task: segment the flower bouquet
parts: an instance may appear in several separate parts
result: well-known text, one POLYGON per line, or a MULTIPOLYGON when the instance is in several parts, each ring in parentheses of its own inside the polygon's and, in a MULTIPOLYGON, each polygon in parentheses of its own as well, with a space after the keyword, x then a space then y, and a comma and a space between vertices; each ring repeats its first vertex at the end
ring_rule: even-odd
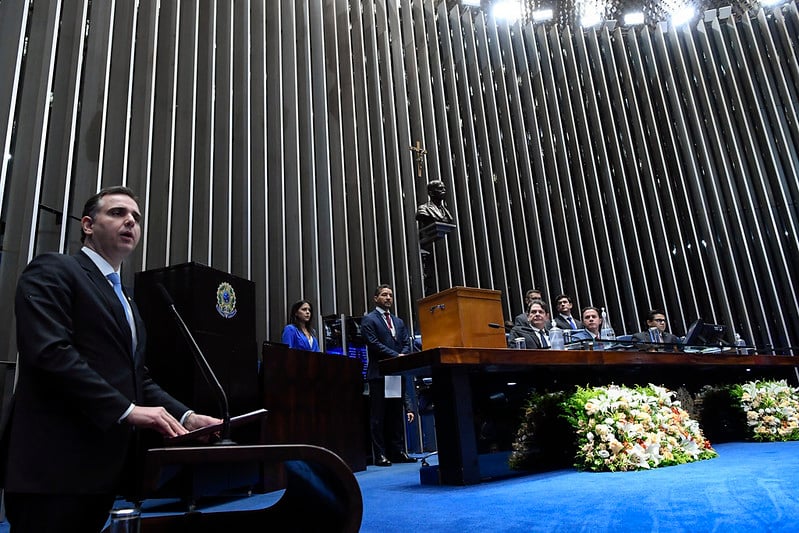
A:
POLYGON ((779 381, 756 381, 734 386, 732 390, 733 397, 737 398, 745 414, 747 426, 752 430, 754 439, 760 441, 778 441, 799 440, 799 389, 787 385, 787 380, 779 381))
POLYGON ((562 405, 568 419, 577 432, 577 468, 593 471, 627 471, 679 464, 717 457, 716 453, 704 437, 698 423, 673 399, 674 393, 664 388, 650 384, 646 387, 629 388, 615 385, 592 388, 580 388, 562 405))

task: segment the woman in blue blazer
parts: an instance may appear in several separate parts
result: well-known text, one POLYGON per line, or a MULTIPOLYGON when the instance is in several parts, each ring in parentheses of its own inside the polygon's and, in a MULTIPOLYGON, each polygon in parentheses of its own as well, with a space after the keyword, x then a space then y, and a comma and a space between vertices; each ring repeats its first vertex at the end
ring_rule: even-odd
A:
POLYGON ((319 344, 315 331, 311 326, 313 315, 311 303, 305 300, 300 300, 292 305, 288 314, 288 323, 285 327, 282 334, 282 342, 291 348, 316 352, 320 351, 319 344))

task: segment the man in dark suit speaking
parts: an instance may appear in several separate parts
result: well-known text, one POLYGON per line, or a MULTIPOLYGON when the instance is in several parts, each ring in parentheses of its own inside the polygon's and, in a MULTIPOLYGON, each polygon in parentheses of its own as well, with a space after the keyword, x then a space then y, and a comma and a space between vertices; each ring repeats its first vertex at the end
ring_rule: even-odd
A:
POLYGON ((7 517, 15 533, 34 532, 101 531, 125 473, 135 428, 150 428, 166 436, 175 436, 222 420, 195 413, 165 392, 149 378, 144 360, 146 331, 135 305, 125 294, 117 276, 122 262, 133 252, 141 237, 140 212, 134 193, 125 187, 105 188, 86 202, 81 220, 83 249, 75 255, 43 254, 32 261, 20 277, 15 300, 18 352, 18 380, 3 434, 3 470, 7 517))
MULTIPOLYGON (((405 450, 402 408, 404 393, 386 396, 386 380, 380 376, 378 365, 379 361, 409 353, 411 348, 409 334, 404 322, 398 317, 390 312, 393 305, 393 289, 387 285, 379 285, 375 291, 374 300, 376 307, 361 320, 361 333, 366 341, 368 353, 367 379, 369 384, 370 408, 370 426, 376 466, 391 466, 392 462, 413 462, 417 460, 408 456, 405 450), (386 445, 386 435, 389 441, 386 445)), ((413 422, 414 414, 406 400, 405 411, 408 422, 413 422)))

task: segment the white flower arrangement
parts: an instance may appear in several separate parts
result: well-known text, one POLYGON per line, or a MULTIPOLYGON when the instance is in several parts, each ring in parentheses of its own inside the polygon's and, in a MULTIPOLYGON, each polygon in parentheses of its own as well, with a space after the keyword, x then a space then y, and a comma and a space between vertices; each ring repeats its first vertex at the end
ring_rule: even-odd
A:
POLYGON ((665 388, 651 385, 644 387, 629 388, 613 385, 606 387, 580 388, 563 404, 567 417, 577 432, 578 446, 576 467, 592 471, 629 471, 684 463, 711 458, 717 455, 703 435, 698 423, 692 419, 674 398, 674 393, 665 388))
POLYGON ((799 388, 789 387, 786 380, 778 381, 754 381, 733 387, 732 395, 738 399, 745 414, 747 426, 751 429, 753 438, 760 441, 778 441, 799 440, 799 388))

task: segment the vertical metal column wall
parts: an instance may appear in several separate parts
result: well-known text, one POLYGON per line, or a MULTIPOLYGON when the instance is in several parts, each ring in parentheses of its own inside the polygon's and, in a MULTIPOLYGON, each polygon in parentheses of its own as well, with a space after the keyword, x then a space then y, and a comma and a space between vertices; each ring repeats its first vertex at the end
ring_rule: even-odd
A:
POLYGON ((679 335, 695 317, 728 324, 759 345, 788 346, 799 342, 796 266, 799 262, 799 225, 796 202, 799 191, 799 16, 794 2, 736 21, 710 12, 686 28, 570 29, 495 21, 480 11, 455 8, 430 0, 296 0, 176 1, 0 0, 0 142, 5 156, 0 167, 2 242, 0 285, 3 359, 15 360, 12 301, 17 276, 34 254, 78 249, 79 224, 52 211, 79 215, 82 201, 101 186, 123 183, 139 191, 144 215, 143 243, 123 272, 129 284, 135 271, 195 260, 257 282, 259 338, 278 338, 289 303, 303 296, 316 303, 316 314, 362 313, 371 307, 373 287, 382 281, 394 284, 399 314, 415 324, 415 301, 423 295, 414 209, 426 199, 424 180, 444 180, 458 228, 435 248, 439 289, 462 285, 502 290, 507 318, 521 311, 523 290, 537 285, 551 298, 561 291, 574 295, 578 305, 606 306, 617 331, 637 331, 642 311, 662 305, 679 335), (419 139, 428 151, 425 179, 416 180, 411 145, 419 139))

